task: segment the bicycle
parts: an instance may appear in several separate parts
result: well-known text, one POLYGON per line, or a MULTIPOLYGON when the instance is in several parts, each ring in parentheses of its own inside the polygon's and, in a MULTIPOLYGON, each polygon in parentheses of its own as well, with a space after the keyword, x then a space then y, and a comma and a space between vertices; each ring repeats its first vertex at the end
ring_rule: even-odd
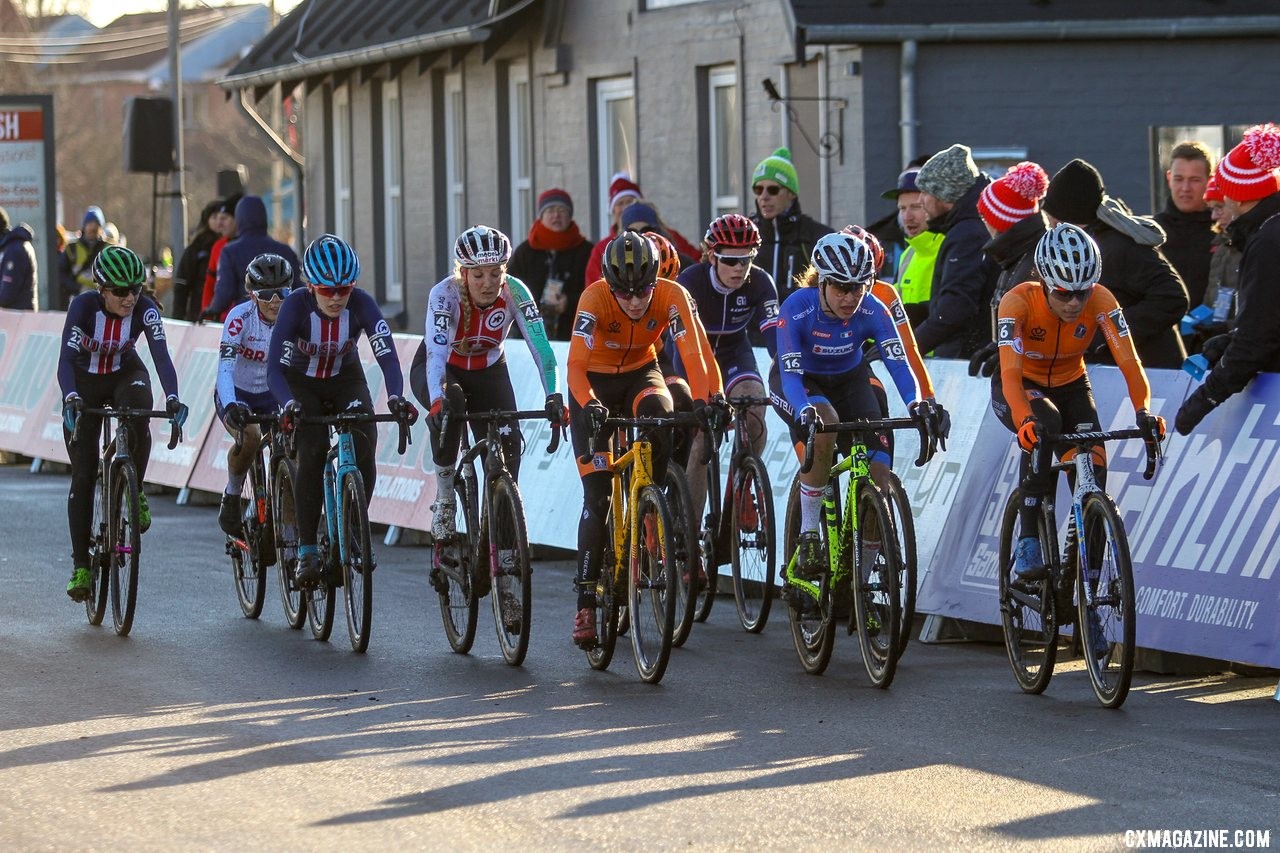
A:
POLYGON ((899 587, 901 591, 901 603, 902 615, 896 653, 900 658, 909 643, 915 617, 918 580, 918 571, 914 519, 911 504, 899 477, 895 472, 890 471, 885 491, 890 518, 897 537, 900 561, 899 568, 899 587))
MULTIPOLYGON (((355 653, 367 651, 371 631, 374 559, 372 549, 363 478, 357 465, 352 429, 362 423, 395 422, 400 426, 398 451, 402 456, 411 439, 407 421, 397 414, 375 414, 358 411, 319 416, 299 416, 297 423, 329 426, 337 440, 326 456, 323 483, 323 501, 318 547, 325 580, 302 592, 306 602, 306 616, 313 638, 326 641, 331 633, 335 606, 334 589, 342 586, 350 644, 355 653)), ((288 442, 288 454, 293 457, 295 432, 290 430, 288 442)))
MULTIPOLYGON (((612 659, 620 629, 623 603, 620 599, 622 586, 627 588, 626 608, 631 622, 629 631, 636 668, 643 681, 656 684, 662 679, 668 663, 675 629, 680 567, 676 561, 672 516, 663 490, 653 481, 652 442, 642 433, 607 469, 613 474, 609 528, 612 547, 605 551, 602 569, 596 588, 596 643, 587 653, 590 666, 597 670, 607 669, 612 659)), ((607 419, 600 429, 641 429, 668 428, 686 422, 679 416, 607 419)), ((581 460, 588 463, 590 454, 581 460)))
POLYGON ((1052 464, 1055 471, 1074 469, 1075 478, 1065 557, 1059 557, 1053 495, 1042 498, 1036 531, 1046 563, 1044 577, 1029 580, 1015 576, 1013 548, 1022 533, 1018 523, 1024 487, 1015 488, 1006 502, 1001 530, 999 596, 1005 647, 1016 679, 1024 693, 1039 694, 1046 689, 1055 668, 1059 642, 1060 614, 1069 613, 1073 593, 1077 610, 1075 641, 1080 642, 1093 691, 1104 708, 1119 708, 1130 688, 1134 660, 1136 623, 1133 575, 1126 531, 1115 502, 1097 485, 1091 447, 1112 440, 1142 438, 1146 445, 1147 464, 1142 477, 1153 479, 1162 454, 1153 430, 1138 428, 1041 436, 1050 445, 1073 444, 1077 451, 1072 461, 1052 464))
MULTIPOLYGON (((438 596, 446 636, 454 652, 466 654, 473 644, 478 613, 478 601, 494 587, 491 601, 499 645, 506 663, 519 667, 527 653, 531 623, 531 572, 529 547, 523 501, 515 479, 508 469, 499 431, 503 425, 527 419, 547 419, 546 411, 495 411, 460 416, 460 421, 486 424, 485 437, 469 448, 465 429, 453 479, 456 494, 455 535, 448 541, 435 543, 429 579, 438 596), (479 455, 484 471, 482 501, 476 501, 479 490, 474 462, 479 455)), ((555 454, 561 440, 562 426, 554 423, 547 454, 555 454)), ((444 432, 450 415, 445 413, 440 432, 444 432)))
MULTIPOLYGON (((277 528, 272 497, 274 490, 271 475, 284 451, 278 427, 278 415, 246 415, 243 426, 258 425, 265 428, 258 452, 251 464, 241 491, 241 532, 239 536, 226 535, 225 550, 231 561, 236 597, 245 618, 258 619, 264 604, 268 569, 277 563, 277 528)), ((232 430, 234 452, 238 453, 243 445, 244 427, 232 430)))
POLYGON ((822 498, 822 519, 818 532, 828 561, 818 581, 798 577, 799 477, 793 480, 786 517, 787 552, 791 554, 783 574, 784 591, 789 601, 789 615, 794 644, 806 673, 821 674, 829 663, 834 643, 834 625, 852 598, 852 612, 847 633, 858 632, 863 663, 873 685, 883 689, 891 684, 896 671, 902 617, 898 541, 884 492, 871 479, 868 451, 861 435, 873 431, 916 429, 920 434, 920 453, 914 464, 923 466, 937 450, 937 435, 929 416, 915 417, 849 421, 809 428, 800 474, 812 468, 815 433, 855 433, 852 449, 832 467, 822 498), (849 473, 842 521, 837 487, 840 474, 849 473), (879 541, 863 539, 863 531, 870 519, 879 541))
POLYGON ((102 453, 96 474, 93 512, 90 528, 90 597, 84 601, 89 625, 101 625, 109 597, 111 606, 114 630, 118 636, 128 636, 135 616, 141 549, 141 534, 139 519, 140 482, 129 448, 133 427, 130 421, 157 418, 170 419, 171 431, 168 447, 172 451, 182 439, 182 430, 167 411, 105 406, 82 408, 71 437, 71 444, 77 443, 84 415, 100 416, 102 420, 102 453), (111 420, 118 421, 113 438, 111 420))

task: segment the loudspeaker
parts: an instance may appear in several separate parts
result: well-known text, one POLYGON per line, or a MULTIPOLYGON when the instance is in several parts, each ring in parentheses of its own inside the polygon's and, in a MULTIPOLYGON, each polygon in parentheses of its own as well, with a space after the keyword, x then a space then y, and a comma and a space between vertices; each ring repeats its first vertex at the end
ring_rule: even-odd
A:
POLYGON ((126 172, 161 173, 171 173, 175 167, 173 102, 168 98, 150 98, 136 97, 125 100, 124 141, 124 168, 126 172))
POLYGON ((216 174, 216 195, 220 198, 226 198, 233 195, 244 193, 247 179, 247 167, 243 164, 237 164, 233 167, 224 167, 219 169, 216 174))

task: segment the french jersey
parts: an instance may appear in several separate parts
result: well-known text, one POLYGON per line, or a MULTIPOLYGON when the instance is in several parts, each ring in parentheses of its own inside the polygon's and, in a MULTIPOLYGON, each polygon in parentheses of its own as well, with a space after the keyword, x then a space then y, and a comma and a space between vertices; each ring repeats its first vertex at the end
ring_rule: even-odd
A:
POLYGON ((916 380, 907 362, 903 344, 885 306, 874 295, 866 294, 850 319, 844 322, 828 315, 821 308, 819 288, 804 287, 791 294, 783 304, 777 332, 777 348, 782 390, 786 401, 797 411, 812 403, 803 385, 806 374, 839 375, 857 368, 863 361, 862 342, 874 338, 884 362, 904 402, 909 404, 920 398, 916 380))
POLYGON ((877 298, 886 308, 893 322, 903 346, 907 360, 923 398, 933 398, 935 394, 931 380, 919 350, 908 316, 898 292, 893 286, 883 281, 877 280, 872 284, 871 295, 877 298))
POLYGON ((57 371, 59 384, 64 397, 76 391, 76 370, 97 375, 113 374, 125 367, 140 364, 140 358, 136 351, 136 342, 139 335, 146 334, 156 372, 167 396, 178 396, 178 386, 176 374, 167 346, 165 332, 159 307, 148 297, 140 294, 131 313, 123 318, 106 313, 104 299, 97 290, 82 292, 72 300, 66 314, 57 371))
POLYGON ((693 300, 715 355, 736 352, 740 346, 750 347, 749 326, 754 323, 761 332, 771 358, 776 354, 776 332, 779 310, 777 291, 771 276, 762 269, 752 265, 741 287, 731 291, 720 283, 711 264, 702 261, 682 271, 676 280, 688 291, 693 300))
POLYGON ((427 343, 426 387, 432 401, 442 396, 446 364, 461 370, 478 370, 504 361, 504 343, 513 322, 517 325, 538 368, 546 396, 557 392, 558 384, 557 362, 547 339, 543 320, 536 302, 523 282, 508 274, 495 300, 489 307, 480 308, 471 303, 465 313, 457 279, 452 275, 436 283, 429 295, 424 338, 427 343))
POLYGON ((1098 330, 1103 334, 1114 360, 1124 376, 1135 410, 1150 406, 1150 387, 1134 347, 1123 312, 1113 294, 1102 285, 1095 285, 1078 320, 1066 324, 1051 312, 1043 286, 1038 282, 1024 282, 1011 289, 999 302, 997 317, 997 341, 1000 360, 1000 382, 1015 425, 1020 424, 1031 414, 1023 379, 1045 388, 1067 385, 1085 375, 1084 355, 1098 330))
POLYGON ((254 302, 250 300, 239 304, 230 309, 225 320, 220 344, 217 383, 218 398, 224 406, 239 401, 238 392, 261 397, 270 391, 267 379, 267 360, 273 325, 266 322, 254 302))
POLYGON ((357 341, 362 331, 368 338, 373 354, 383 371, 387 395, 391 397, 403 395, 403 377, 389 326, 371 295, 358 288, 352 291, 349 302, 336 318, 331 318, 321 312, 310 290, 303 288, 294 291, 285 299, 272 332, 267 359, 267 379, 273 394, 283 406, 294 398, 285 375, 288 371, 319 379, 332 379, 348 369, 361 370, 357 341))

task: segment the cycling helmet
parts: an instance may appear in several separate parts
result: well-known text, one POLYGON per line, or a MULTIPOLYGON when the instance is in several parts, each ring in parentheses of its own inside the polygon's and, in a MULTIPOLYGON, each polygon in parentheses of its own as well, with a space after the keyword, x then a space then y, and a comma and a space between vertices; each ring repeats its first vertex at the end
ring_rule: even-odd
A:
POLYGON ((602 261, 603 277, 611 289, 632 294, 638 294, 653 286, 657 277, 659 261, 653 245, 646 236, 631 232, 623 232, 607 244, 602 261))
POLYGON ((876 269, 879 270, 884 264, 884 249, 879 239, 872 233, 857 224, 851 224, 842 229, 842 233, 850 235, 862 241, 871 249, 876 269))
POLYGON ((456 240, 454 252, 457 262, 463 267, 469 268, 507 263, 511 256, 512 250, 509 238, 499 230, 485 226, 475 226, 463 232, 456 240))
POLYGON ((99 287, 114 288, 128 288, 142 285, 146 277, 145 268, 139 256, 130 249, 115 245, 107 245, 98 253, 93 262, 91 273, 94 281, 99 287))
POLYGON ((1034 258, 1034 266, 1041 279, 1053 289, 1076 292, 1087 290, 1100 280, 1100 253, 1097 245, 1087 232, 1075 225, 1062 222, 1046 232, 1037 243, 1034 258))
POLYGON ((248 265, 245 279, 246 287, 251 290, 285 288, 291 288, 294 281, 293 267, 286 258, 274 253, 264 253, 254 258, 248 265))
POLYGON ((751 219, 740 214, 732 213, 719 216, 711 222, 704 236, 704 244, 713 252, 720 249, 757 249, 761 243, 761 237, 757 227, 751 219))
POLYGON ((854 236, 840 232, 824 235, 816 242, 810 259, 818 273, 820 281, 849 287, 856 284, 865 286, 874 280, 876 269, 872 249, 863 241, 854 236))
POLYGON ((355 284, 361 272, 361 266, 357 255, 350 245, 340 237, 332 234, 324 234, 312 242, 305 250, 302 263, 302 276, 310 283, 317 286, 342 287, 355 284))
POLYGON ((673 243, 666 237, 656 232, 651 232, 644 235, 653 245, 654 251, 658 261, 658 277, 674 280, 680 273, 682 264, 677 250, 673 243))

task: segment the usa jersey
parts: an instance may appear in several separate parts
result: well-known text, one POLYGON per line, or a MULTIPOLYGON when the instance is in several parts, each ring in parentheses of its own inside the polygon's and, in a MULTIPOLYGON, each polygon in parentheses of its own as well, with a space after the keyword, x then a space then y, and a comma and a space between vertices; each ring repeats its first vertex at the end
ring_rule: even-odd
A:
POLYGON ((719 282, 710 263, 702 262, 682 271, 676 281, 687 289, 692 297, 715 354, 736 351, 739 346, 749 346, 749 328, 752 323, 760 330, 771 357, 776 354, 776 332, 779 314, 779 307, 776 287, 770 275, 762 269, 752 266, 740 288, 730 291, 719 282))
POLYGON ((176 373, 168 351, 162 317, 157 305, 147 296, 139 294, 132 312, 123 318, 106 313, 103 297, 97 290, 82 292, 69 305, 65 320, 58 366, 58 380, 63 396, 76 392, 76 370, 97 375, 113 374, 125 367, 141 363, 136 348, 136 340, 141 334, 146 334, 155 369, 167 396, 176 396, 178 392, 176 373))
POLYGON ((269 391, 267 376, 267 360, 273 326, 264 320, 254 301, 248 301, 235 306, 228 313, 224 324, 220 346, 217 385, 218 398, 225 405, 238 401, 237 391, 260 396, 269 391))

